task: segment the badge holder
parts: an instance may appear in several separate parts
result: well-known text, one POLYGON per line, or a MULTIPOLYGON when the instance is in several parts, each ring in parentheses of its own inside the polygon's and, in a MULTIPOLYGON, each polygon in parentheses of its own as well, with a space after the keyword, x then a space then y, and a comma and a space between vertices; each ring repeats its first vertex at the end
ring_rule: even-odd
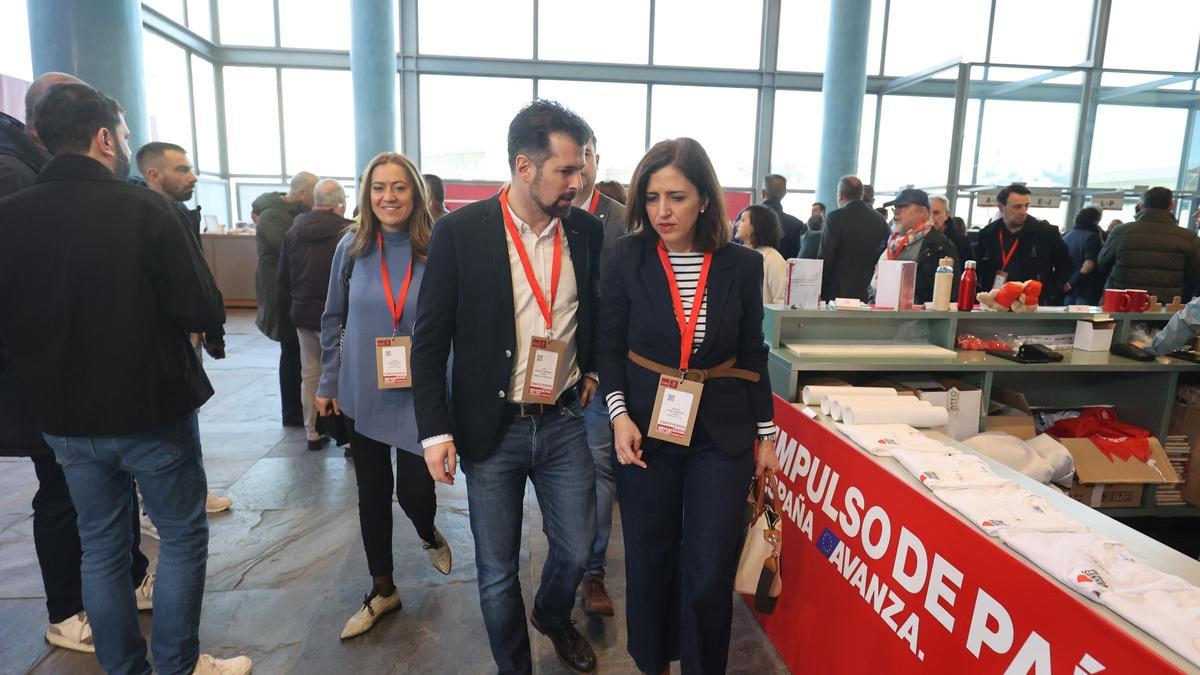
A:
POLYGON ((379 389, 404 389, 411 388, 411 370, 410 366, 411 348, 411 338, 407 336, 393 336, 375 338, 377 384, 379 389))
POLYGON ((536 404, 553 405, 558 401, 555 394, 558 390, 562 363, 566 345, 563 341, 553 340, 548 338, 532 337, 530 342, 529 357, 526 367, 522 402, 536 404))
POLYGON ((665 375, 661 375, 647 433, 649 437, 684 446, 690 446, 704 384, 694 381, 665 375))

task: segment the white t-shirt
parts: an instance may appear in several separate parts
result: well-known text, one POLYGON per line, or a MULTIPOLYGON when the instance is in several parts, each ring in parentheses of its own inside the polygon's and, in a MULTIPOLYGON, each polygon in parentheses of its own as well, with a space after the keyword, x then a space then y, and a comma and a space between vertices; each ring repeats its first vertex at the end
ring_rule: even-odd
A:
POLYGON ((985 461, 973 455, 958 453, 925 452, 897 449, 893 449, 890 454, 927 488, 947 488, 1000 487, 1013 482, 996 475, 985 461))
POLYGON ((951 453, 958 453, 957 449, 935 440, 929 438, 913 427, 905 424, 875 424, 853 425, 838 423, 837 428, 855 443, 872 454, 879 456, 890 456, 893 450, 900 449, 922 452, 951 453))
POLYGON ((1005 528, 1016 527, 1047 532, 1085 532, 1087 527, 1066 516, 1050 505, 1045 499, 1019 487, 1016 483, 1000 487, 957 489, 934 489, 933 493, 939 499, 965 516, 978 527, 993 535, 1005 528))
POLYGON ((787 263, 779 252, 774 247, 765 246, 754 248, 763 256, 764 274, 763 292, 764 304, 781 304, 786 303, 788 278, 788 272, 787 263))

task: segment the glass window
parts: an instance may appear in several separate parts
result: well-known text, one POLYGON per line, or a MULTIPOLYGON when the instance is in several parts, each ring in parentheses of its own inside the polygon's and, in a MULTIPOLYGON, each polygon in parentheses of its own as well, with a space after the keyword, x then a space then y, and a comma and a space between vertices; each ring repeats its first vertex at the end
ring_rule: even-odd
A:
POLYGON ((645 152, 646 84, 608 83, 542 80, 538 82, 538 96, 559 101, 583 117, 595 132, 599 157, 598 180, 616 180, 628 185, 634 169, 645 152))
POLYGON ((899 189, 909 185, 922 189, 936 188, 940 190, 945 185, 949 162, 954 110, 954 99, 906 96, 885 96, 883 103, 878 152, 876 161, 875 184, 877 189, 888 190, 899 189))
MULTIPOLYGON (((780 37, 778 49, 777 65, 780 70, 819 73, 825 71, 830 2, 823 0, 781 0, 780 37)), ((884 9, 885 3, 878 0, 872 4, 867 64, 867 73, 876 73, 878 69, 882 50, 884 9)))
POLYGON ((198 169, 211 174, 217 174, 221 172, 220 164, 215 75, 214 67, 212 63, 196 55, 191 55, 195 128, 197 147, 193 161, 198 169))
POLYGON ((0 0, 0 16, 5 17, 0 23, 0 73, 26 81, 32 81, 33 77, 28 24, 27 19, 27 8, 25 0, 0 0))
MULTIPOLYGON (((991 4, 990 0, 890 0, 885 72, 890 75, 904 76, 956 58, 966 61, 983 61, 986 52, 987 34, 991 4)), ((958 75, 953 68, 938 74, 942 78, 954 78, 958 75)))
POLYGON ((1156 0, 1151 12, 1144 1, 1113 0, 1109 24, 1104 67, 1175 71, 1192 71, 1195 67, 1198 41, 1200 37, 1200 4, 1193 0, 1156 0))
MULTIPOLYGON (((980 99, 968 99, 965 119, 963 145, 960 164, 959 183, 964 186, 972 185, 974 181, 972 174, 975 164, 975 153, 978 136, 980 99)), ((965 208, 960 214, 965 218, 965 208)))
POLYGON ((874 95, 864 96, 860 134, 858 163, 856 174, 866 183, 872 182, 874 151, 873 145, 875 136, 875 124, 879 97, 874 95))
MULTIPOLYGON (((525 59, 532 58, 533 36, 533 0, 419 0, 418 11, 419 49, 421 53, 460 56, 493 57, 525 59)), ((577 9, 584 6, 571 3, 572 8, 577 9)), ((579 13, 581 20, 585 15, 584 11, 579 13)))
POLYGON ((598 62, 607 63, 647 63, 649 44, 649 3, 645 0, 608 0, 600 11, 582 10, 579 4, 570 2, 540 2, 538 6, 538 58, 544 60, 598 62))
POLYGON ((762 24, 762 2, 740 3, 734 8, 725 0, 656 0, 654 7, 654 64, 666 65, 754 69, 759 67, 762 24))
POLYGON ((1032 186, 1070 186, 1079 105, 1069 103, 990 100, 986 102, 981 133, 977 184, 1005 185, 1020 180, 1032 186))
MULTIPOLYGON (((202 208, 202 215, 212 215, 217 217, 218 223, 226 224, 227 230, 230 225, 229 209, 228 186, 224 180, 202 177, 197 183, 194 195, 194 201, 202 208)), ((202 222, 202 231, 206 224, 202 222)))
POLYGON ((818 178, 823 112, 823 98, 821 92, 780 90, 776 92, 771 160, 771 172, 781 175, 788 179, 788 189, 811 189, 816 187, 818 178))
POLYGON ((1086 60, 1090 31, 1093 1, 1089 0, 996 0, 996 6, 991 57, 991 62, 1019 64, 1075 65, 1086 60))
POLYGON ((276 71, 272 68, 236 67, 223 67, 224 95, 228 160, 230 173, 238 174, 281 175, 279 118, 276 71))
POLYGON ((184 0, 142 0, 142 5, 152 9, 181 25, 184 25, 184 0))
POLYGON ((256 46, 275 46, 275 17, 273 0, 218 0, 218 15, 221 43, 226 44, 256 46))
POLYGON ((283 69, 282 76, 286 172, 289 176, 305 170, 323 177, 329 176, 348 177, 356 175, 355 164, 353 95, 350 71, 303 69, 283 69))
MULTIPOLYGON (((193 32, 207 40, 211 40, 212 36, 212 31, 211 8, 209 0, 187 0, 187 27, 193 32)), ((226 205, 226 213, 228 208, 226 205)))
POLYGON ((188 88, 187 55, 183 49, 148 31, 143 31, 144 76, 147 109, 149 116, 149 138, 139 140, 164 141, 184 147, 191 155, 192 149, 192 121, 188 88))
POLYGON ((704 147, 716 170, 718 178, 726 189, 751 187, 752 183, 757 95, 756 90, 712 87, 655 85, 652 90, 651 145, 661 140, 685 136, 693 138, 704 147))
POLYGON ((263 194, 270 192, 280 192, 287 193, 290 189, 288 184, 273 183, 263 179, 245 179, 247 180, 234 182, 237 199, 238 221, 249 224, 253 222, 251 213, 253 201, 263 194))
POLYGON ((1136 185, 1176 187, 1182 148, 1184 144, 1187 113, 1186 109, 1158 108, 1112 105, 1099 105, 1097 112, 1090 158, 1088 186, 1130 189, 1136 185))
POLYGON ((351 27, 350 2, 327 2, 320 0, 279 0, 280 38, 282 47, 314 49, 349 50, 351 41, 351 27))
POLYGON ((507 156, 507 130, 512 118, 532 97, 532 81, 524 79, 423 75, 420 79, 421 117, 421 167, 424 172, 433 173, 448 181, 479 180, 506 180, 511 176, 507 156), (477 107, 463 107, 462 98, 467 92, 475 100, 487 103, 477 107))

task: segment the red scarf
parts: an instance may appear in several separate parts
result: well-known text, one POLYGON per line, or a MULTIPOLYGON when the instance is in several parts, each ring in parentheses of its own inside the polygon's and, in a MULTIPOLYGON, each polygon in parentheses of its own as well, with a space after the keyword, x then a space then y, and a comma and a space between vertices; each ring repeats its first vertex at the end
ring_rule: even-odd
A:
POLYGON ((886 260, 895 260, 907 246, 920 242, 929 232, 932 227, 930 223, 923 221, 908 231, 902 234, 894 232, 889 235, 888 243, 885 252, 886 260))

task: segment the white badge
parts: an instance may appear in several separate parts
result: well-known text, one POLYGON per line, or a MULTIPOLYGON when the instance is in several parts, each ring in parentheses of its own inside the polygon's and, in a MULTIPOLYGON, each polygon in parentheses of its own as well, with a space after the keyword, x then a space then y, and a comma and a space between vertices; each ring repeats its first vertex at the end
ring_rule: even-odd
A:
POLYGON ((1007 273, 1002 270, 996 272, 994 282, 991 290, 998 290, 1002 288, 1007 281, 1007 273))

